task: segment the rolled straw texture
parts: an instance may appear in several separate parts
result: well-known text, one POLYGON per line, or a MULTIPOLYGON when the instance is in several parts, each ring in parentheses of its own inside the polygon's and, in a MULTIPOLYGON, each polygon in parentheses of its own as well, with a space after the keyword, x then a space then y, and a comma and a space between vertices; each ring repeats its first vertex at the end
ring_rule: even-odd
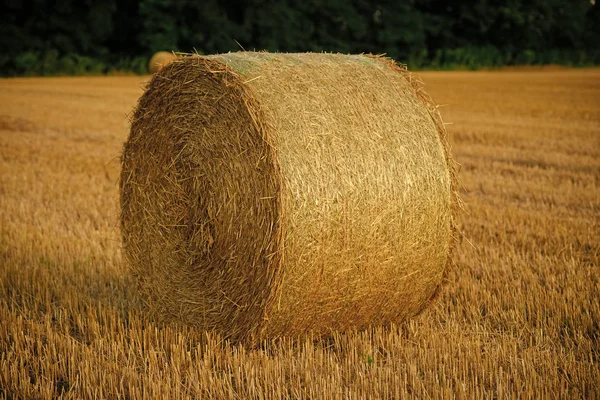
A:
POLYGON ((171 52, 160 51, 154 54, 151 58, 149 62, 148 69, 151 74, 154 74, 177 58, 175 54, 171 52))
POLYGON ((449 268, 457 201, 454 168, 439 113, 408 72, 387 58, 359 55, 319 54, 278 54, 243 52, 209 56, 192 56, 177 59, 154 76, 138 105, 124 150, 121 180, 122 231, 125 251, 154 315, 168 321, 177 321, 216 331, 235 341, 253 341, 312 332, 316 336, 342 330, 402 321, 420 312, 436 295, 449 268))

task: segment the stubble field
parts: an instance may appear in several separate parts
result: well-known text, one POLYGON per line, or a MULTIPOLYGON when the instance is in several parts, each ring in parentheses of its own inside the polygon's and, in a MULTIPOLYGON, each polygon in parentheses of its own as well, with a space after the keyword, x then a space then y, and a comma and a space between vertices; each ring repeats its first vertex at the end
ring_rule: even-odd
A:
POLYGON ((0 398, 294 398, 352 399, 375 398, 600 398, 600 69, 589 70, 421 73, 427 90, 438 104, 448 127, 455 157, 462 166, 460 173, 465 210, 459 219, 460 236, 453 256, 456 264, 441 298, 419 317, 402 325, 338 334, 327 340, 313 340, 309 337, 267 343, 256 349, 231 346, 217 336, 176 326, 161 326, 146 317, 123 258, 118 223, 118 182, 121 147, 128 134, 127 114, 131 112, 147 77, 42 78, 0 80, 0 398))

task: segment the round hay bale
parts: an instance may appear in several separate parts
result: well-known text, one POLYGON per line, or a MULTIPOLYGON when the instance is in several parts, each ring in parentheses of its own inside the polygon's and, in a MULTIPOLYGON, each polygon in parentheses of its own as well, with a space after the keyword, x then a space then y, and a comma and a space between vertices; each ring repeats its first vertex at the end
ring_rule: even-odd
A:
POLYGON ((157 72, 163 68, 178 57, 172 52, 161 51, 154 54, 151 58, 148 67, 149 73, 153 74, 157 72))
POLYGON ((244 52, 180 58, 154 76, 140 99, 123 152, 121 182, 121 222, 125 252, 155 315, 167 321, 178 321, 216 331, 235 341, 252 341, 311 332, 318 336, 341 330, 397 322, 419 313, 438 292, 450 264, 456 203, 454 168, 440 115, 408 72, 387 58, 359 55, 319 54, 278 54, 244 52))

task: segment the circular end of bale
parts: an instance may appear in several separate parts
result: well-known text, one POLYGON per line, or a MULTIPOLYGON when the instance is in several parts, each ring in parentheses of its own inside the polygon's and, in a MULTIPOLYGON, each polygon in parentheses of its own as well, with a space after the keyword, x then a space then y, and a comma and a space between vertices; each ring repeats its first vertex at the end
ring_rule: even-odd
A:
POLYGON ((163 68, 169 64, 178 57, 172 52, 161 51, 154 54, 151 58, 148 65, 148 69, 151 75, 159 71, 163 68))
POLYGON ((234 339, 251 334, 259 329, 266 311, 273 300, 279 267, 278 206, 279 181, 276 163, 269 145, 265 140, 257 107, 238 77, 221 62, 195 57, 184 62, 176 61, 155 75, 141 99, 133 119, 130 137, 124 148, 121 184, 122 228, 125 248, 154 314, 173 320, 220 331, 234 339))

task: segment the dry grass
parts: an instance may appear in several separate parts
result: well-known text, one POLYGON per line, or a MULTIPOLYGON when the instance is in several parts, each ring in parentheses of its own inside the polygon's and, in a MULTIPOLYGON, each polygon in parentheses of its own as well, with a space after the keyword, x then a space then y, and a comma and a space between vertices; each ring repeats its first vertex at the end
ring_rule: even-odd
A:
POLYGON ((423 77, 435 101, 450 105, 441 109, 449 126, 455 157, 463 165, 461 175, 467 212, 460 221, 461 235, 454 255, 458 266, 450 275, 451 282, 435 305, 417 319, 398 327, 336 335, 329 341, 282 341, 252 350, 227 345, 218 338, 185 328, 158 326, 143 319, 141 307, 121 255, 118 222, 118 156, 128 128, 125 117, 141 93, 139 78, 78 78, 1 80, 0 90, 0 398, 47 398, 59 395, 75 398, 162 397, 244 398, 277 397, 316 398, 388 398, 411 394, 421 398, 477 397, 600 398, 600 326, 600 70, 570 70, 552 72, 423 73, 423 77))
POLYGON ((409 73, 386 58, 343 54, 241 52, 209 57, 192 56, 177 60, 154 76, 136 108, 129 137, 125 144, 120 185, 124 249, 140 282, 152 314, 164 320, 172 320, 215 331, 231 340, 251 342, 310 332, 315 336, 393 322, 400 323, 420 312, 438 292, 449 267, 456 185, 454 164, 447 154, 446 132, 434 105, 421 99, 409 73))

